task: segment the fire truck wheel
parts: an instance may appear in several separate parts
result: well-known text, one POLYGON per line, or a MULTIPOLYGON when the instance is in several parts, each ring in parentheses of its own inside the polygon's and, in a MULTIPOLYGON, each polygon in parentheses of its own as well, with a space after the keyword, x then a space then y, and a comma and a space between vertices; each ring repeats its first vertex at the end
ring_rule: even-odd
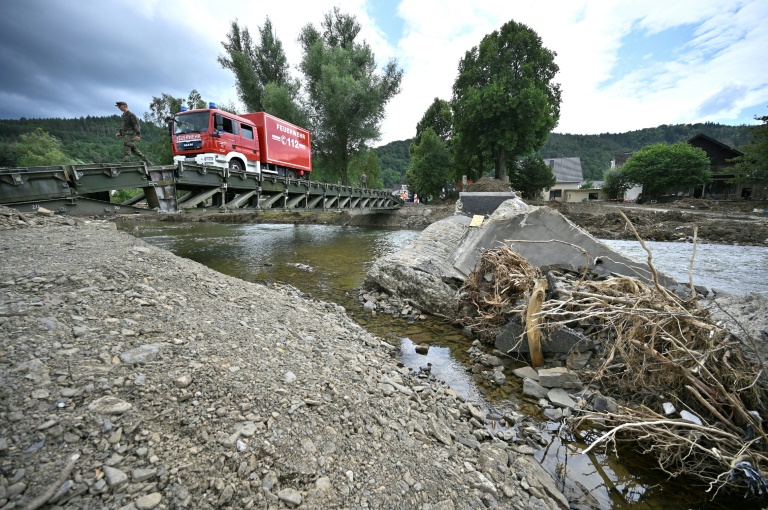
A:
POLYGON ((296 172, 293 170, 287 170, 286 173, 287 177, 294 179, 296 178, 296 172))
POLYGON ((242 165, 239 160, 232 159, 229 163, 229 169, 232 170, 237 171, 241 171, 243 170, 242 165))

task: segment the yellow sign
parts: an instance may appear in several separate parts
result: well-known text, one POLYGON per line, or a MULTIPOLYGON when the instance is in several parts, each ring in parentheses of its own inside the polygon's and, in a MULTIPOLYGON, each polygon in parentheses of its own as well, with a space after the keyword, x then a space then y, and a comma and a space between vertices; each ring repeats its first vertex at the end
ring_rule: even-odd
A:
POLYGON ((470 226, 471 227, 475 227, 479 226, 483 223, 484 219, 484 215, 474 215, 471 221, 470 226))

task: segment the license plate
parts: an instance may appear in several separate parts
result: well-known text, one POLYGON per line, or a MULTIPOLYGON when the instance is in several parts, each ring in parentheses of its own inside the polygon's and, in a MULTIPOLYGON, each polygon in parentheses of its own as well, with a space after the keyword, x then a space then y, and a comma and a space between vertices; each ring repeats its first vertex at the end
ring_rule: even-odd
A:
POLYGON ((190 162, 195 162, 196 160, 196 158, 192 157, 187 157, 186 156, 185 161, 190 162))

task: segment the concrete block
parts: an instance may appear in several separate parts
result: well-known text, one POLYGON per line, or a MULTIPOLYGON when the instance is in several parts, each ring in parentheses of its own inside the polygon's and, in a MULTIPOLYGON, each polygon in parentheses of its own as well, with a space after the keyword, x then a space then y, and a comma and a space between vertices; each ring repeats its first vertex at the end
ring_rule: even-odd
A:
POLYGON ((517 198, 515 192, 460 192, 460 199, 462 206, 462 212, 469 215, 483 215, 487 216, 492 214, 498 207, 502 203, 508 200, 517 198))

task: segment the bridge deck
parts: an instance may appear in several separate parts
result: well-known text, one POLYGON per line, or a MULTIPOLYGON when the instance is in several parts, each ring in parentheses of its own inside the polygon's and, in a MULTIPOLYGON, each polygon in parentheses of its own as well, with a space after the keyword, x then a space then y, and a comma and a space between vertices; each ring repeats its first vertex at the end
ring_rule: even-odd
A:
POLYGON ((402 200, 386 191, 310 181, 217 167, 203 166, 181 162, 175 165, 149 166, 137 163, 72 165, 22 168, 0 168, 0 204, 30 212, 42 207, 62 213, 88 215, 130 213, 175 213, 179 212, 293 210, 313 211, 354 209, 367 210, 385 210, 401 207, 402 200), (111 202, 113 190, 142 189, 140 195, 120 204, 111 202))

